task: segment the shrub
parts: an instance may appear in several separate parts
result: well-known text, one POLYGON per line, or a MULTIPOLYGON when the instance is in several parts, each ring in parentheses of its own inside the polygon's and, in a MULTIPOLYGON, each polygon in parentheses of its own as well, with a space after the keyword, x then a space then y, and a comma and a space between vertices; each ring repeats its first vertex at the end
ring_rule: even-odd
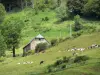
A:
POLYGON ((32 55, 36 52, 33 50, 30 50, 24 54, 28 55, 32 55))
POLYGON ((88 60, 90 58, 88 57, 84 55, 85 56, 79 56, 75 57, 74 63, 77 63, 88 60))
POLYGON ((59 38, 59 42, 63 42, 65 40, 63 38, 59 38))
POLYGON ((2 62, 6 59, 4 57, 0 57, 0 62, 2 62))
POLYGON ((78 15, 77 14, 74 18, 75 25, 74 23, 73 29, 74 31, 78 31, 82 29, 83 27, 81 23, 80 22, 80 16, 78 15))
POLYGON ((88 26, 84 26, 84 31, 87 32, 91 33, 96 31, 96 27, 95 26, 91 26, 87 25, 88 26))
POLYGON ((47 43, 41 43, 37 44, 37 45, 35 49, 36 54, 38 52, 45 51, 43 50, 47 49, 47 43))
POLYGON ((42 21, 48 21, 50 19, 47 17, 43 18, 42 17, 42 21))
POLYGON ((52 65, 49 65, 47 68, 47 72, 49 73, 53 71, 53 69, 52 65))
POLYGON ((67 37, 63 40, 69 40, 70 38, 71 37, 67 37))
POLYGON ((57 16, 59 19, 59 21, 64 21, 69 18, 69 14, 70 16, 68 9, 65 5, 61 6, 56 9, 57 16))
POLYGON ((5 52, 7 48, 3 35, 1 34, 1 30, 0 33, 0 57, 3 56, 5 56, 5 52))
POLYGON ((81 35, 81 32, 77 32, 72 34, 73 38, 76 38, 81 35))
POLYGON ((66 68, 66 64, 62 64, 64 65, 61 65, 61 69, 65 69, 66 68))
POLYGON ((63 63, 61 59, 57 60, 54 64, 54 66, 57 66, 63 63))
POLYGON ((45 21, 48 21, 50 19, 47 17, 45 17, 45 21))
POLYGON ((42 17, 42 21, 45 21, 44 17, 43 19, 42 17))
POLYGON ((54 46, 58 44, 58 40, 56 39, 52 39, 51 42, 51 46, 54 46))
POLYGON ((70 57, 68 57, 64 56, 63 59, 63 63, 68 63, 70 59, 70 57))
POLYGON ((2 22, 6 14, 6 11, 4 6, 2 6, 4 5, 0 3, 0 22, 2 22))

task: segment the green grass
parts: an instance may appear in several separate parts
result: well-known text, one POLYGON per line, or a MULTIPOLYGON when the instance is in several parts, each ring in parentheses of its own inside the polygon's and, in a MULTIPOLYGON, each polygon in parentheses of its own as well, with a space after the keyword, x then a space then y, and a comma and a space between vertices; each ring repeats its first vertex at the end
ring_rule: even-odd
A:
MULTIPOLYGON (((97 34, 100 34, 100 33, 93 33, 95 34, 85 35, 81 36, 75 39, 73 39, 63 42, 58 45, 47 50, 46 53, 39 53, 39 55, 33 55, 25 57, 19 57, 21 56, 14 58, 8 57, 4 62, 0 63, 0 75, 30 75, 31 73, 43 73, 46 69, 47 66, 54 63, 56 60, 62 58, 64 56, 68 56, 66 57, 72 56, 72 52, 65 51, 69 48, 72 48, 73 46, 80 47, 84 47, 86 48, 92 44, 97 43, 95 44, 100 44, 99 37, 100 39, 100 35, 97 34), (35 63, 31 64, 22 64, 23 62, 27 62, 25 61, 32 61, 35 63), (41 65, 39 64, 41 60, 44 60, 45 61, 44 64, 41 65), (16 63, 20 63, 18 62, 22 63, 19 65, 16 63), (62 52, 59 52, 60 51, 62 52)), ((69 75, 74 75, 72 74, 77 75, 84 74, 89 75, 93 74, 94 75, 99 75, 99 71, 100 67, 96 66, 100 64, 97 63, 100 62, 100 49, 95 49, 91 50, 86 50, 86 51, 82 53, 78 52, 81 53, 78 55, 86 55, 90 57, 91 59, 88 60, 86 65, 75 67, 63 70, 64 71, 59 71, 53 74, 56 75, 66 75, 66 72, 69 75), (98 69, 98 71, 96 70, 94 69, 98 69)), ((52 75, 50 74, 45 74, 48 75, 52 75)), ((40 75, 42 74, 38 74, 40 75)), ((43 75, 45 75, 44 73, 43 75)))
MULTIPOLYGON (((64 38, 69 36, 69 25, 74 23, 74 21, 72 20, 65 21, 57 24, 56 22, 57 20, 55 12, 47 9, 45 12, 38 11, 40 12, 36 15, 34 14, 34 10, 30 9, 26 9, 22 11, 17 13, 10 13, 5 17, 8 18, 11 16, 20 17, 21 20, 25 21, 26 20, 30 20, 27 22, 25 22, 25 26, 22 31, 22 38, 20 42, 20 46, 17 50, 16 48, 16 54, 20 56, 13 58, 12 55, 12 51, 6 51, 7 57, 4 62, 0 62, 0 75, 31 75, 31 73, 37 75, 37 74, 34 73, 44 73, 48 65, 52 64, 58 59, 62 58, 64 56, 68 56, 66 57, 72 56, 72 52, 71 52, 66 51, 70 48, 70 50, 73 46, 80 47, 78 48, 82 47, 86 48, 92 44, 100 44, 100 32, 91 33, 87 33, 75 39, 70 39, 59 44, 58 45, 47 50, 46 49, 46 53, 39 53, 39 55, 32 55, 25 57, 21 57, 22 55, 23 50, 22 48, 33 38, 40 33, 49 41, 54 38, 64 38), (28 61, 32 61, 35 63, 31 64, 22 64, 23 62, 27 62, 28 61), (47 21, 41 21, 41 18, 45 18, 43 17, 47 17, 50 19, 47 21), (35 31, 33 27, 38 25, 38 29, 40 29, 40 31, 35 31), (41 60, 43 60, 45 61, 44 64, 41 65, 39 64, 41 60), (43 32, 43 30, 47 30, 46 29, 50 31, 43 32), (20 63, 18 62, 22 63, 19 65, 16 63, 20 63), (60 51, 62 52, 59 52, 60 51)), ((87 50, 83 52, 84 53, 79 52, 79 55, 86 55, 92 58, 88 60, 86 65, 75 67, 71 68, 56 72, 52 74, 53 73, 47 74, 42 74, 45 75, 67 75, 65 74, 72 75, 99 75, 100 68, 98 62, 100 62, 100 49, 95 49, 91 50, 87 50)), ((86 26, 88 25, 91 26, 96 26, 97 29, 100 29, 100 22, 98 21, 93 21, 83 20, 82 18, 82 24, 86 26)), ((43 75, 41 74, 40 74, 39 75, 43 75)))

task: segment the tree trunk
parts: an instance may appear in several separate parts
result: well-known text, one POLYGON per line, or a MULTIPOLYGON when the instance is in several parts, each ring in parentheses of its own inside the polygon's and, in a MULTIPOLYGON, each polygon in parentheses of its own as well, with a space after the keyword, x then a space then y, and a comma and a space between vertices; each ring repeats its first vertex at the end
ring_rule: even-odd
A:
POLYGON ((33 9, 34 7, 34 0, 31 0, 32 6, 33 9))
POLYGON ((25 0, 25 5, 27 8, 27 0, 25 0))
POLYGON ((23 9, 23 1, 21 0, 21 9, 23 9))
POLYGON ((16 57, 15 50, 15 48, 14 45, 12 51, 13 49, 13 57, 16 57))

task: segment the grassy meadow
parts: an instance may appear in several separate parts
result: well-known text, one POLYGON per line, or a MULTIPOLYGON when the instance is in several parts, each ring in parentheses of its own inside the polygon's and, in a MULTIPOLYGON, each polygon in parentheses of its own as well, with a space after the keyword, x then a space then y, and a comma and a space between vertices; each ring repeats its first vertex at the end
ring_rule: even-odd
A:
POLYGON ((24 24, 23 29, 21 35, 22 33, 22 39, 21 37, 19 48, 17 49, 16 50, 17 57, 13 58, 12 55, 12 51, 6 51, 6 53, 7 57, 5 57, 3 62, 0 62, 0 75, 68 75, 99 75, 100 73, 100 48, 97 48, 89 50, 87 49, 83 52, 78 52, 79 55, 86 55, 90 57, 90 59, 86 61, 86 63, 85 65, 77 64, 70 64, 73 66, 71 67, 70 68, 55 72, 49 73, 45 73, 46 69, 47 71, 47 66, 54 63, 57 59, 60 59, 65 56, 68 57, 70 56, 73 57, 72 52, 68 52, 68 49, 70 49, 74 46, 78 48, 87 48, 93 44, 100 44, 100 22, 98 21, 94 21, 83 19, 82 18, 82 23, 84 26, 88 26, 97 27, 94 33, 92 29, 83 29, 84 33, 80 36, 78 38, 74 38, 66 40, 63 42, 62 42, 55 46, 48 49, 47 49, 45 53, 41 53, 28 56, 22 58, 23 48, 27 43, 31 41, 31 39, 35 37, 36 35, 41 34, 50 42, 50 40, 55 38, 59 39, 60 38, 64 38, 69 37, 69 27, 70 23, 72 26, 74 23, 74 21, 73 20, 69 20, 62 22, 61 23, 57 22, 57 18, 55 12, 48 9, 45 11, 44 12, 40 11, 39 10, 38 14, 35 14, 34 10, 30 9, 26 9, 22 11, 17 13, 9 13, 7 14, 6 19, 12 16, 20 17, 21 20, 23 20, 25 25, 24 24), (31 64, 22 64, 25 62, 34 62, 31 64), (40 60, 41 61, 44 60, 44 62, 41 66, 40 64, 40 60), (49 19, 46 21, 42 20, 46 17, 49 19))
POLYGON ((0 75, 42 75, 43 72, 43 74, 44 75, 53 75, 51 74, 58 75, 62 75, 60 74, 64 75, 68 74, 69 75, 80 75, 84 74, 89 75, 99 75, 100 71, 100 52, 99 48, 89 50, 87 49, 83 52, 78 52, 80 56, 81 55, 86 55, 90 57, 90 58, 86 63, 85 65, 78 65, 78 67, 75 66, 78 64, 71 64, 73 65, 72 68, 69 68, 62 71, 60 71, 53 73, 47 73, 45 74, 44 72, 46 71, 46 67, 51 64, 52 64, 58 59, 62 58, 64 56, 68 56, 66 57, 72 56, 72 53, 74 52, 69 52, 67 51, 69 47, 70 49, 74 46, 76 46, 78 48, 83 47, 81 48, 86 48, 92 44, 97 43, 95 44, 99 44, 100 42, 99 40, 100 36, 100 35, 97 34, 100 34, 100 33, 95 33, 93 34, 87 35, 83 35, 75 39, 71 39, 67 41, 61 43, 56 46, 51 48, 45 51, 47 52, 43 53, 39 53, 38 55, 34 54, 36 55, 32 55, 25 57, 21 57, 21 56, 14 58, 10 58, 12 57, 5 58, 5 61, 0 63, 0 75), (23 64, 23 62, 28 62, 26 61, 32 62, 31 61, 34 63, 30 64, 23 64), (41 65, 39 64, 41 60, 44 60, 45 61, 44 64, 41 65), (18 64, 19 63, 21 64, 18 64))

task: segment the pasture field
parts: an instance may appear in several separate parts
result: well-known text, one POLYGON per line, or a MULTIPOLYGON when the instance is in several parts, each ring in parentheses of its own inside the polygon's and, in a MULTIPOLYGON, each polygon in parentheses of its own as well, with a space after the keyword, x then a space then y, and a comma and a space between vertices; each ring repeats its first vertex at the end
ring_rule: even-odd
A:
POLYGON ((45 51, 47 52, 43 53, 39 53, 37 56, 37 54, 28 56, 27 57, 23 57, 19 56, 14 58, 8 57, 7 59, 6 57, 4 61, 0 63, 0 75, 42 75, 42 72, 43 74, 44 75, 62 75, 60 74, 64 75, 68 74, 69 75, 85 75, 83 74, 88 75, 99 75, 100 73, 100 48, 91 49, 89 50, 87 49, 83 52, 79 52, 79 55, 86 55, 90 57, 90 59, 86 62, 88 63, 84 65, 80 65, 76 67, 72 66, 74 67, 71 68, 56 72, 51 73, 47 73, 45 74, 44 71, 45 72, 48 65, 52 64, 58 59, 62 58, 64 56, 68 56, 66 57, 72 56, 72 52, 71 51, 69 52, 66 50, 73 48, 71 47, 76 46, 78 48, 86 48, 92 44, 100 44, 100 35, 97 34, 100 34, 100 33, 95 33, 93 34, 83 35, 75 39, 71 39, 63 42, 54 47, 51 48, 45 51), (24 64, 24 62, 34 62, 31 64, 24 64), (41 66, 40 64, 40 60, 41 61, 44 60, 44 62, 41 66))
MULTIPOLYGON (((8 13, 6 17, 6 19, 12 16, 19 17, 24 23, 21 35, 22 37, 20 41, 20 44, 18 49, 16 49, 16 53, 17 57, 13 58, 12 55, 12 51, 6 51, 6 53, 7 57, 2 58, 5 60, 2 62, 0 62, 0 75, 100 75, 100 48, 97 48, 88 50, 87 48, 93 44, 100 44, 100 22, 98 21, 94 21, 83 19, 81 20, 82 25, 87 27, 87 29, 83 29, 83 34, 80 36, 76 38, 69 39, 62 42, 55 46, 48 49, 47 49, 45 53, 41 53, 28 56, 24 57, 22 57, 23 49, 24 46, 31 41, 31 39, 35 37, 36 35, 41 34, 50 42, 51 40, 56 38, 56 39, 69 37, 69 27, 70 23, 72 25, 74 24, 74 20, 69 20, 62 22, 57 22, 57 20, 56 15, 54 11, 47 10, 43 12, 41 11, 38 12, 38 14, 35 14, 34 10, 30 9, 26 9, 22 11, 17 13, 8 13), (85 51, 81 52, 78 52, 78 55, 86 55, 90 57, 89 61, 88 59, 85 65, 75 64, 71 64, 74 65, 70 68, 55 72, 47 73, 44 72, 47 70, 47 66, 52 64, 57 60, 63 58, 64 56, 69 57, 69 56, 73 57, 73 52, 71 51, 68 52, 68 49, 72 49, 74 47, 81 48, 85 48, 85 51), (43 61, 45 62, 41 65, 40 66, 40 61, 44 60, 43 61), (25 62, 33 62, 30 64, 25 64, 25 62), (93 28, 95 28, 95 30, 94 32, 93 28), (43 20, 46 18, 46 21, 43 20), (92 30, 91 28, 92 27, 92 30)), ((72 33, 74 33, 73 31, 72 33)))

